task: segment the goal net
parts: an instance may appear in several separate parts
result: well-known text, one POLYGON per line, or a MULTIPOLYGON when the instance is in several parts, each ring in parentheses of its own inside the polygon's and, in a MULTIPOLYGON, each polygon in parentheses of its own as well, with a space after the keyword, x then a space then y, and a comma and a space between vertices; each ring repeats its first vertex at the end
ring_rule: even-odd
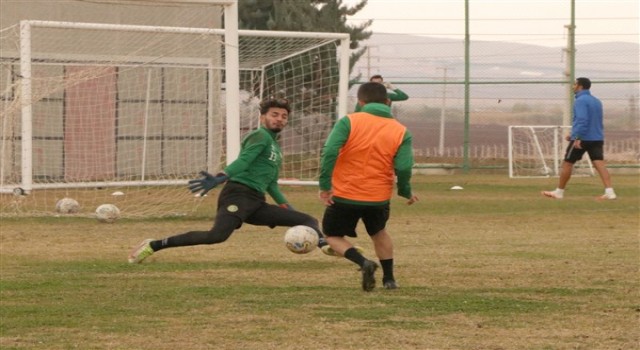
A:
POLYGON ((82 209, 79 215, 90 216, 100 204, 114 203, 125 217, 197 215, 199 210, 211 213, 215 206, 212 202, 202 208, 202 198, 193 197, 185 185, 202 170, 217 172, 238 155, 241 136, 258 126, 258 101, 267 96, 287 97, 292 103, 290 126, 283 132, 282 143, 285 162, 282 177, 300 183, 316 180, 321 146, 338 114, 346 112, 346 96, 348 73, 348 38, 347 34, 238 31, 237 57, 234 63, 223 29, 44 21, 23 21, 18 25, 1 30, 0 78, 2 122, 0 132, 0 176, 1 216, 52 215, 59 199, 69 197, 78 201, 82 209), (232 88, 228 67, 235 67, 238 88, 232 88))
MULTIPOLYGON (((508 132, 509 146, 509 176, 512 178, 529 178, 559 176, 561 168, 561 164, 563 160, 567 145, 565 137, 570 131, 570 126, 509 126, 508 132)), ((574 167, 574 175, 594 175, 593 169, 590 160, 586 154, 582 160, 578 161, 574 167)))

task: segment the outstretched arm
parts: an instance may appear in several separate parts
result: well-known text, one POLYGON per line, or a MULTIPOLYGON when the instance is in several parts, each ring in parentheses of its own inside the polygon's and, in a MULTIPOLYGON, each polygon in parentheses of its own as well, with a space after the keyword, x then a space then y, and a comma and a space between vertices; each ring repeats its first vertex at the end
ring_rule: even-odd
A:
POLYGON ((200 174, 203 177, 189 181, 189 188, 192 193, 200 192, 199 195, 203 196, 212 189, 228 180, 228 176, 224 173, 221 172, 215 175, 215 176, 205 171, 201 171, 200 174))
POLYGON ((388 96, 389 100, 394 101, 403 101, 408 100, 409 96, 403 91, 402 90, 397 88, 393 85, 390 83, 384 83, 385 87, 389 90, 391 90, 391 93, 388 93, 388 96))

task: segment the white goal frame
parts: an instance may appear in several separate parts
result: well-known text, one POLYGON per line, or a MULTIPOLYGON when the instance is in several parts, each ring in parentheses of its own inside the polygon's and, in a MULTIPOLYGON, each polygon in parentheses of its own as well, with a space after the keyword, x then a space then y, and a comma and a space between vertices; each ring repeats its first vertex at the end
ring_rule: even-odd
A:
MULTIPOLYGON (((564 139, 565 135, 571 130, 571 126, 547 125, 513 125, 508 127, 508 144, 509 178, 545 178, 559 175, 567 143, 564 139), (521 139, 526 135, 526 140, 521 139)), ((594 176, 594 170, 591 161, 587 155, 581 161, 577 162, 574 171, 575 175, 594 176)))
MULTIPOLYGON (((340 73, 336 112, 338 116, 346 115, 347 111, 349 48, 349 35, 345 33, 283 32, 273 31, 253 31, 237 29, 237 1, 219 1, 215 4, 225 4, 225 29, 173 27, 67 22, 28 20, 20 21, 20 67, 21 83, 20 87, 21 143, 21 180, 19 184, 9 184, 3 183, 4 166, 0 165, 0 193, 12 193, 17 189, 25 193, 38 189, 57 188, 79 188, 133 186, 182 185, 189 179, 157 180, 117 181, 41 183, 33 183, 32 108, 32 72, 31 31, 33 27, 106 29, 166 33, 189 33, 206 35, 210 34, 223 35, 225 39, 225 52, 224 59, 226 102, 226 162, 229 163, 238 157, 240 146, 240 121, 239 94, 240 88, 239 73, 240 69, 239 56, 239 36, 293 37, 298 38, 324 38, 340 41, 339 57, 340 73)), ((315 184, 317 181, 288 181, 293 184, 315 184)), ((215 169, 214 161, 209 160, 208 169, 215 169)), ((193 62, 197 65, 210 64, 210 62, 193 62)), ((4 140, 1 146, 0 154, 4 154, 4 140)), ((211 129, 216 123, 209 123, 211 129)))

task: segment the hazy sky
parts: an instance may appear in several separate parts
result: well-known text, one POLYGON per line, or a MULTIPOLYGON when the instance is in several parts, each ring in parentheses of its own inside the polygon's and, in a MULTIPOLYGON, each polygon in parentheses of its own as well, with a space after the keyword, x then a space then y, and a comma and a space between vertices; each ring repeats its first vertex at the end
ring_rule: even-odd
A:
MULTIPOLYGON (((565 26, 571 22, 571 0, 469 0, 471 40, 513 41, 546 46, 567 46, 567 30, 565 26)), ((370 28, 375 33, 399 33, 443 37, 464 38, 465 0, 369 0, 365 8, 350 19, 350 24, 357 24, 367 19, 375 20, 370 28)), ((639 42, 639 34, 640 0, 575 0, 576 34, 576 44, 612 41, 639 42)), ((353 4, 358 0, 342 0, 346 4, 353 4)))

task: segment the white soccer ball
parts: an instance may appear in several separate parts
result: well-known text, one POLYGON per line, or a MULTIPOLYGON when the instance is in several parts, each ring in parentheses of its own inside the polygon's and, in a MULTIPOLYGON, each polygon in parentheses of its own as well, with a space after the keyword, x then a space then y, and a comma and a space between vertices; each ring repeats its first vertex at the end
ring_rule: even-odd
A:
POLYGON ((80 206, 78 202, 74 199, 66 197, 57 201, 55 208, 56 212, 63 214, 69 214, 78 213, 80 210, 80 206))
POLYGON ((112 223, 116 221, 120 216, 120 211, 115 205, 111 204, 101 204, 96 210, 96 217, 98 221, 108 223, 112 223))
POLYGON ((302 225, 292 227, 287 230, 284 237, 284 241, 287 248, 292 252, 298 254, 305 254, 310 252, 314 250, 317 246, 319 239, 317 233, 310 227, 302 225))

